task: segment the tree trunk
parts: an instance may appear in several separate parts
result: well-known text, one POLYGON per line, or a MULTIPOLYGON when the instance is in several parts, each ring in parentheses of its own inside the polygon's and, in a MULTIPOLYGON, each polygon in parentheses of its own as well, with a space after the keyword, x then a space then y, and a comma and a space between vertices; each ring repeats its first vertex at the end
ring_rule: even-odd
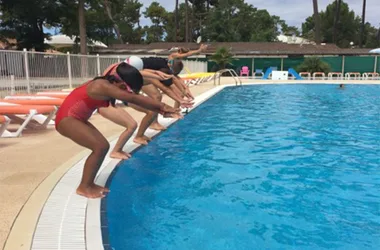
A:
POLYGON ((338 27, 340 15, 341 1, 342 0, 336 0, 336 11, 334 20, 333 37, 333 43, 337 44, 338 27))
POLYGON ((79 19, 79 24, 80 42, 80 52, 82 55, 86 55, 87 53, 87 41, 86 28, 85 13, 84 4, 85 0, 79 0, 79 7, 78 11, 79 19))
POLYGON ((35 50, 35 51, 44 52, 45 52, 45 50, 46 44, 45 46, 44 41, 45 35, 43 29, 43 22, 38 20, 35 28, 36 36, 38 33, 38 43, 34 46, 35 50))
POLYGON ((194 31, 195 27, 195 19, 194 15, 195 11, 194 8, 194 4, 192 4, 191 9, 191 21, 190 25, 189 38, 189 42, 193 42, 194 31))
POLYGON ((313 0, 314 17, 315 25, 315 41, 317 45, 320 45, 321 41, 321 25, 319 12, 318 7, 318 0, 313 0))
POLYGON ((86 79, 88 77, 87 64, 87 56, 86 58, 87 52, 87 39, 86 30, 85 11, 84 4, 85 0, 79 0, 78 14, 79 16, 79 23, 80 43, 80 54, 82 54, 81 61, 81 76, 86 79))
POLYGON ((185 0, 185 4, 186 8, 185 13, 185 42, 188 42, 189 40, 188 33, 189 35, 189 25, 188 10, 188 0, 185 0))
POLYGON ((178 12, 178 8, 179 0, 176 0, 175 3, 175 36, 174 41, 177 42, 178 42, 178 38, 179 24, 178 12))
POLYGON ((123 44, 124 43, 120 33, 120 30, 118 26, 114 20, 112 16, 112 14, 110 6, 108 0, 104 0, 104 5, 108 16, 111 21, 112 22, 120 44, 123 44))
POLYGON ((365 27, 365 22, 366 6, 366 0, 363 0, 362 18, 361 28, 360 29, 359 46, 361 49, 363 46, 364 35, 365 27))

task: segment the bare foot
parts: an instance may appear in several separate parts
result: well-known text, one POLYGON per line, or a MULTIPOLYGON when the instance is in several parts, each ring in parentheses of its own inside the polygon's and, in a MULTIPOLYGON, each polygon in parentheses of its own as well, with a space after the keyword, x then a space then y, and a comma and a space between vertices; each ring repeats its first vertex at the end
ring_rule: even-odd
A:
POLYGON ((163 131, 161 130, 166 130, 166 127, 165 127, 158 123, 153 123, 149 128, 153 129, 154 130, 163 131))
POLYGON ((138 144, 147 145, 148 144, 147 140, 146 140, 142 137, 135 137, 133 141, 138 144))
POLYGON ((81 185, 77 188, 76 193, 87 198, 101 198, 105 197, 105 193, 109 193, 109 189, 95 184, 90 185, 92 186, 83 186, 81 185))
POLYGON ((110 157, 116 159, 126 160, 130 158, 131 156, 131 155, 125 152, 122 152, 114 151, 110 153, 110 157))
POLYGON ((148 142, 152 140, 150 137, 144 135, 143 137, 147 142, 148 140, 148 142))

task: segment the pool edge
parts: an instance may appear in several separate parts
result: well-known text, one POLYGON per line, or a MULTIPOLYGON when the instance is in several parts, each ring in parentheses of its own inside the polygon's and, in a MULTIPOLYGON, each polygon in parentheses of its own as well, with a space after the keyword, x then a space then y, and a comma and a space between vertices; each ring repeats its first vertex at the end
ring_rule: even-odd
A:
MULTIPOLYGON (((86 245, 87 249, 108 249, 109 246, 108 241, 108 225, 102 225, 102 217, 105 212, 104 204, 103 200, 106 201, 106 198, 101 200, 97 200, 94 202, 89 202, 87 208, 87 218, 94 218, 91 222, 86 221, 86 245), (106 244, 106 248, 104 247, 106 244)), ((194 110, 202 104, 224 89, 228 87, 234 87, 234 84, 230 84, 228 85, 223 85, 217 86, 203 93, 195 98, 195 103, 194 107, 189 110, 189 113, 194 110)), ((106 185, 117 165, 113 164, 109 164, 101 171, 98 177, 98 183, 101 185, 106 185)), ((178 121, 169 121, 165 122, 165 120, 159 122, 168 127, 176 123, 178 121)), ((126 148, 128 152, 136 150, 141 147, 139 147, 132 149, 126 148)), ((158 132, 153 135, 155 136, 161 133, 158 132)))
MULTIPOLYGON (((84 150, 62 165, 41 182, 37 188, 32 193, 24 204, 14 221, 4 245, 4 249, 32 249, 33 241, 35 241, 36 232, 40 222, 41 216, 45 211, 45 207, 49 200, 53 198, 56 186, 60 183, 65 175, 73 168, 78 167, 90 151, 84 150), (20 221, 29 221, 30 225, 20 224, 20 221), (55 172, 65 165, 61 172, 55 172), (28 204, 36 201, 40 204, 28 204), (16 241, 15 234, 18 238, 16 241), (76 161, 72 161, 75 157, 76 161), (44 186, 44 190, 40 189, 44 186), (69 163, 71 159, 71 165, 69 163), (52 177, 55 177, 53 181, 52 177)), ((90 241, 97 238, 87 238, 87 223, 91 221, 95 221, 99 218, 98 224, 90 223, 88 229, 93 231, 101 230, 100 218, 101 212, 100 204, 92 204, 88 205, 89 201, 80 199, 80 203, 84 204, 85 208, 84 213, 85 223, 77 222, 71 222, 81 228, 81 233, 65 235, 63 240, 58 239, 55 235, 51 236, 53 233, 50 228, 45 228, 45 232, 50 234, 45 236, 46 243, 53 244, 53 241, 60 241, 61 248, 69 249, 93 249, 84 244, 83 248, 79 248, 74 245, 69 248, 69 244, 74 240, 69 238, 82 236, 82 240, 86 240, 86 244, 90 241), (95 217, 87 217, 92 215, 91 208, 96 211, 95 217), (63 241, 68 238, 68 242, 63 241), (84 228, 86 225, 86 231, 84 228)), ((380 81, 363 82, 353 81, 348 82, 346 81, 314 81, 295 82, 261 81, 250 80, 250 82, 244 82, 242 86, 255 85, 288 84, 288 85, 307 84, 334 84, 343 83, 346 85, 352 84, 363 85, 380 85, 380 81)), ((227 87, 234 87, 236 84, 223 84, 221 85, 213 86, 213 88, 202 93, 197 98, 211 91, 215 91, 214 95, 209 95, 209 97, 198 104, 195 108, 222 90, 227 87)), ((105 164, 106 166, 114 164, 116 166, 120 161, 112 160, 106 159, 105 164)), ((120 134, 106 138, 110 141, 112 147, 120 134)), ((74 187, 78 184, 75 181, 70 184, 74 187)), ((45 249, 60 249, 58 248, 42 248, 45 249)), ((66 198, 63 194, 62 196, 65 200, 66 198)), ((99 249, 104 249, 102 245, 99 249)), ((77 209, 76 206, 71 209, 77 209)), ((100 177, 97 181, 101 181, 100 177)))

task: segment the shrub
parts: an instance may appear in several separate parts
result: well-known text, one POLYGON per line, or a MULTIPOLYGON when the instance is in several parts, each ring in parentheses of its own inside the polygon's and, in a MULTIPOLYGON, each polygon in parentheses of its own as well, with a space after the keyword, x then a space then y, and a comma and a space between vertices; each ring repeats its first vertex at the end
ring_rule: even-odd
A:
POLYGON ((297 69, 298 72, 310 72, 311 74, 317 72, 323 72, 326 74, 330 72, 331 70, 331 68, 329 64, 325 62, 323 62, 320 58, 316 57, 308 57, 310 58, 306 58, 303 63, 298 66, 297 69))

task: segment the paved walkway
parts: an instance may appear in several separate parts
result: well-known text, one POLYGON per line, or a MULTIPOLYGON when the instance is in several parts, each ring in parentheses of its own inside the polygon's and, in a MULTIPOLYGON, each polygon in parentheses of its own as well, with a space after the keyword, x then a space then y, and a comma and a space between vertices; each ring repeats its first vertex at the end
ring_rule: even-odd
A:
MULTIPOLYGON (((58 134, 53 127, 42 131, 25 131, 22 137, 18 138, 0 138, 0 188, 3 192, 0 192, 0 249, 3 249, 6 240, 13 223, 15 219, 32 193, 44 180, 48 176, 71 158, 85 149, 58 134)), ((94 115, 90 120, 107 138, 116 136, 122 132, 123 128, 105 119, 99 115, 94 115)), ((214 83, 211 82, 192 87, 192 91, 194 95, 198 95, 212 88, 214 83)), ((143 114, 129 108, 126 108, 135 119, 139 122, 142 118, 143 114)), ((174 103, 164 96, 165 103, 172 104, 174 103)))
MULTIPOLYGON (((50 175, 61 166, 66 163, 69 159, 82 152, 83 148, 58 134, 53 127, 43 131, 25 131, 22 137, 18 138, 12 138, 0 139, 0 188, 3 192, 0 192, 0 246, 2 250, 14 222, 26 202, 36 188, 50 175)), ((112 137, 116 136, 122 132, 123 128, 103 118, 99 115, 95 115, 91 118, 91 122, 107 137, 112 137)), ((213 81, 192 87, 192 91, 196 96, 214 87, 213 86, 213 81)), ((129 108, 127 109, 139 123, 143 115, 129 108)), ((234 82, 231 78, 223 78, 220 84, 229 84, 234 82)), ((163 100, 170 104, 174 103, 165 97, 163 100)), ((247 79, 242 82, 252 82, 252 80, 247 79)), ((264 83, 271 83, 269 80, 264 83)), ((303 83, 298 81, 296 83, 303 83)))

